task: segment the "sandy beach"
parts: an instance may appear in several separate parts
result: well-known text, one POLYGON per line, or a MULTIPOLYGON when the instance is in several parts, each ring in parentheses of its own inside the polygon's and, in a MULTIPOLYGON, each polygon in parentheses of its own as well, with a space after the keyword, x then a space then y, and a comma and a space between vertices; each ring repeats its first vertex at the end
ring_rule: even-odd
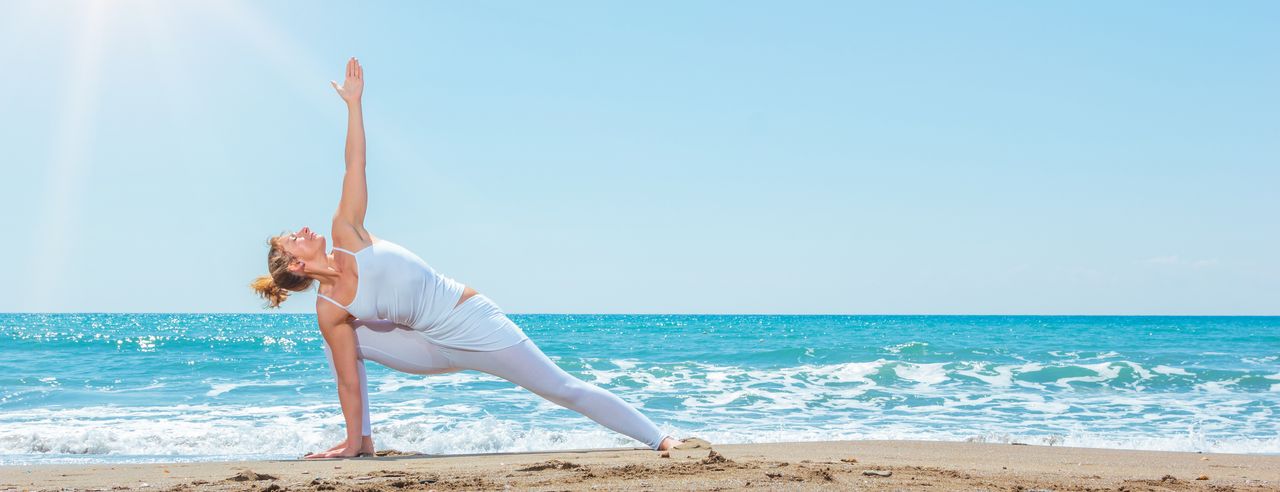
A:
POLYGON ((1280 456, 1157 452, 974 443, 902 441, 835 441, 825 442, 723 445, 707 450, 676 451, 667 458, 646 449, 618 449, 560 452, 440 456, 405 454, 346 460, 225 462, 153 464, 9 466, 0 468, 0 490, 279 490, 302 491, 391 490, 610 490, 629 489, 722 490, 755 489, 816 490, 820 489, 953 490, 1113 490, 1135 491, 1196 490, 1280 490, 1280 456))

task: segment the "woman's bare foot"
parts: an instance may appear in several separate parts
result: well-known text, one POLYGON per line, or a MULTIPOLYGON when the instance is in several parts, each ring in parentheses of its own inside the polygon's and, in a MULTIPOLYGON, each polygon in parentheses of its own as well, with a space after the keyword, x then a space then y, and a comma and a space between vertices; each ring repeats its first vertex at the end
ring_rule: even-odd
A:
POLYGON ((709 441, 695 437, 689 437, 682 440, 676 441, 676 443, 671 449, 678 450, 711 449, 712 445, 709 441))
POLYGON ((667 451, 684 442, 670 437, 665 437, 660 443, 657 451, 667 451))
MULTIPOLYGON (((363 436, 360 450, 357 454, 357 456, 363 456, 365 455, 372 456, 376 455, 374 442, 370 436, 363 436)), ((304 458, 309 457, 313 455, 331 452, 343 448, 347 444, 343 441, 323 452, 319 453, 308 453, 304 458)))

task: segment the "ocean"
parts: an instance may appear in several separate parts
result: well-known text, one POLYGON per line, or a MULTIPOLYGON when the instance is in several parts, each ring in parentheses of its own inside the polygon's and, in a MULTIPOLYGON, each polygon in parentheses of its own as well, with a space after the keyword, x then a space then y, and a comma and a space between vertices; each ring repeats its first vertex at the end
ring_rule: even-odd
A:
MULTIPOLYGON (((1280 454, 1280 317, 604 315, 511 315, 544 352, 573 375, 617 393, 670 433, 728 443, 865 439, 920 439, 1156 450, 1280 454)), ((0 314, 0 464, 142 462, 293 458, 335 444, 344 436, 335 385, 312 314, 0 314)), ((368 366, 374 437, 380 448, 447 454, 593 448, 642 445, 495 377, 472 371, 432 376, 404 375, 370 362, 368 366)))

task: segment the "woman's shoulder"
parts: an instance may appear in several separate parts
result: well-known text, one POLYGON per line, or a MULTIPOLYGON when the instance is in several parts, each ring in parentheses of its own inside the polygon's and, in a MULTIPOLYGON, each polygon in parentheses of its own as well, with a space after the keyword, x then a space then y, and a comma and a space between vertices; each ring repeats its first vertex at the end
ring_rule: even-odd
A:
POLYGON ((335 219, 332 225, 331 232, 332 246, 338 248, 349 251, 354 253, 372 245, 380 240, 362 227, 353 226, 349 222, 341 220, 335 219))

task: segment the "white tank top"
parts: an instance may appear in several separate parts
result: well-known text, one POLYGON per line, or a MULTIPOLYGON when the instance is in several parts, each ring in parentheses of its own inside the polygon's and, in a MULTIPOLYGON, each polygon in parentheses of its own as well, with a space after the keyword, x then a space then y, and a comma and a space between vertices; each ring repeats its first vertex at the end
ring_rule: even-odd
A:
POLYGON ((455 280, 439 274, 423 260, 405 248, 385 240, 379 240, 356 252, 336 247, 332 249, 354 256, 358 278, 356 293, 350 305, 345 306, 322 294, 318 296, 341 307, 357 318, 367 320, 379 319, 386 320, 427 332, 449 314, 463 294, 465 286, 455 280))

